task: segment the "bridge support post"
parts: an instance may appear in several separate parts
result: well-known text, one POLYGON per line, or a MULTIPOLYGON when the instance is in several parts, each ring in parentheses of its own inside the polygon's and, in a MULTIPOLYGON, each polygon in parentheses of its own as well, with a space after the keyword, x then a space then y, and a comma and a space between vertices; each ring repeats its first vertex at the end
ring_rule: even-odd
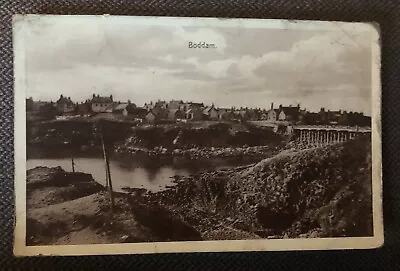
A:
POLYGON ((315 138, 315 143, 318 147, 318 130, 314 132, 315 138))
POLYGON ((327 146, 328 142, 328 132, 326 129, 324 132, 324 142, 327 146))
POLYGON ((315 135, 314 131, 310 130, 311 138, 311 144, 313 145, 315 142, 315 135))

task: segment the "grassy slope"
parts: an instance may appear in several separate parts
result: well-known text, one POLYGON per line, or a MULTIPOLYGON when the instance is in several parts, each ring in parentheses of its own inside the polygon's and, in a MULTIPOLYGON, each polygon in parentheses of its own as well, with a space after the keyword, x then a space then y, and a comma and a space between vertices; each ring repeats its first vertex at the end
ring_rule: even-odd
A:
POLYGON ((275 234, 281 237, 326 236, 366 236, 372 234, 371 173, 370 138, 359 138, 352 141, 329 146, 293 152, 286 152, 260 162, 254 166, 250 166, 239 171, 224 171, 200 174, 180 184, 174 189, 154 195, 154 199, 183 216, 186 221, 199 229, 203 233, 212 230, 218 230, 222 227, 229 227, 257 234, 264 237, 275 234))

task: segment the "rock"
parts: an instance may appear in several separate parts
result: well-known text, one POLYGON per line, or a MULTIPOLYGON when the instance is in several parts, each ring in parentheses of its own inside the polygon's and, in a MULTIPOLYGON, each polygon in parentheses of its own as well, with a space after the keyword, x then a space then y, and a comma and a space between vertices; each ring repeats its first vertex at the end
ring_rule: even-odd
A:
POLYGON ((123 242, 127 242, 125 241, 130 237, 128 235, 124 235, 119 239, 123 242))

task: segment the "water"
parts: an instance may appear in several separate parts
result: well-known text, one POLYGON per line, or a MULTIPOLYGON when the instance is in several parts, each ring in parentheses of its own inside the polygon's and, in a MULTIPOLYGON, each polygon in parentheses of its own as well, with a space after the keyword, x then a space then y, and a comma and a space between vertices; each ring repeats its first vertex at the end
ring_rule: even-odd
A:
MULTIPOLYGON (((143 161, 136 159, 120 161, 115 159, 110 161, 110 168, 114 191, 123 191, 123 188, 143 188, 154 192, 163 190, 168 186, 174 185, 173 181, 173 177, 177 175, 182 176, 186 176, 195 173, 232 167, 243 164, 239 162, 229 163, 225 161, 208 161, 208 164, 193 163, 189 163, 175 159, 166 161, 159 161, 151 160, 143 161)), ((76 172, 82 172, 91 174, 98 183, 105 185, 105 166, 103 158, 74 158, 76 172)), ((55 167, 59 166, 66 171, 72 171, 72 164, 70 158, 58 158, 44 159, 27 159, 27 169, 31 169, 40 166, 55 167)))

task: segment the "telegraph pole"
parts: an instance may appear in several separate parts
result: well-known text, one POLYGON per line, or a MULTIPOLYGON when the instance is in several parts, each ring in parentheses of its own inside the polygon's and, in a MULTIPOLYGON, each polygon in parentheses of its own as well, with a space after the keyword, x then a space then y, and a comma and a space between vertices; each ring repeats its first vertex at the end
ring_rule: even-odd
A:
POLYGON ((106 184, 108 188, 111 205, 111 212, 114 213, 115 205, 113 194, 112 183, 110 170, 108 154, 106 148, 105 143, 104 145, 103 132, 101 128, 100 130, 100 135, 103 151, 104 158, 106 170, 106 184))

